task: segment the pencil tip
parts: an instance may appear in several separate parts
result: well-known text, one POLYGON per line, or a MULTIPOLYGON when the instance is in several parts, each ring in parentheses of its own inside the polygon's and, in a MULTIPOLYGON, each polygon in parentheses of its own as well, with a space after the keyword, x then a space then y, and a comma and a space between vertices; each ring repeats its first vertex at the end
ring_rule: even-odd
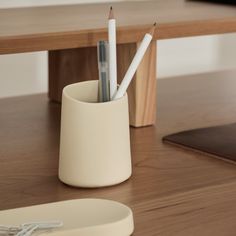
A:
POLYGON ((157 23, 155 22, 151 28, 149 32, 149 34, 153 36, 154 35, 157 23))
POLYGON ((113 7, 111 5, 109 15, 109 19, 114 19, 113 7))

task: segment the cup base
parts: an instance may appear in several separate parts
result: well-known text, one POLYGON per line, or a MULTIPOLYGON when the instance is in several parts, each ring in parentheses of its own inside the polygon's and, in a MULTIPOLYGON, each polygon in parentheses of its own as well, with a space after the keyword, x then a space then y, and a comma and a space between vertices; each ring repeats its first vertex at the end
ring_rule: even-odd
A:
POLYGON ((127 181, 131 178, 132 173, 130 173, 127 177, 121 180, 107 183, 103 183, 99 184, 99 183, 94 184, 90 184, 76 183, 66 180, 61 177, 59 176, 61 175, 58 176, 60 181, 69 186, 76 188, 97 188, 110 187, 112 186, 121 184, 127 181))

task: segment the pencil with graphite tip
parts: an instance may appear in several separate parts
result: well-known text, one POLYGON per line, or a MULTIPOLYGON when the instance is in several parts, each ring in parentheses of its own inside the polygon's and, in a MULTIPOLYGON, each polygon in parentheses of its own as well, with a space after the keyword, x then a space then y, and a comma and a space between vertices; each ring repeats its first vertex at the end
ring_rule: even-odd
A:
POLYGON ((151 42, 155 31, 156 25, 156 23, 155 23, 150 30, 149 33, 146 33, 132 61, 131 64, 128 69, 115 95, 114 95, 112 100, 114 100, 120 98, 125 94, 130 83, 138 67, 141 62, 146 51, 151 42))
POLYGON ((109 72, 110 90, 110 98, 112 99, 117 90, 117 63, 116 44, 116 21, 114 17, 114 14, 113 9, 111 6, 109 14, 108 27, 108 33, 109 51, 109 72))

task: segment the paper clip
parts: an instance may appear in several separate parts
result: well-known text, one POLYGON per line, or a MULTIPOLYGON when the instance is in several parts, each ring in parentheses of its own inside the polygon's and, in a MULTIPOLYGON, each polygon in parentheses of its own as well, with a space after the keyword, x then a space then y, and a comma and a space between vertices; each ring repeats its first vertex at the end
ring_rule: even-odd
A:
POLYGON ((0 225, 0 236, 28 236, 32 235, 35 231, 51 230, 52 229, 58 228, 63 226, 63 222, 61 221, 40 221, 36 222, 30 222, 24 223, 19 226, 10 226, 0 225))
POLYGON ((23 227, 23 229, 19 232, 15 235, 17 236, 28 236, 32 235, 32 233, 39 227, 36 225, 28 225, 27 227, 23 227))
POLYGON ((0 236, 5 236, 16 235, 21 229, 22 231, 22 228, 17 226, 8 226, 0 225, 0 236))
POLYGON ((21 224, 21 227, 27 227, 31 225, 35 225, 35 226, 37 225, 38 226, 37 230, 51 229, 61 227, 63 226, 63 222, 61 221, 40 221, 36 222, 29 222, 21 224))

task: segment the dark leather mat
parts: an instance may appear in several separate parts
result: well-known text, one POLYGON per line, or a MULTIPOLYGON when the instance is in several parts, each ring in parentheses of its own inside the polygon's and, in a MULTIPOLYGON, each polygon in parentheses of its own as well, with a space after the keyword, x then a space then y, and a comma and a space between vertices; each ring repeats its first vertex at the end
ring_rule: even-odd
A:
POLYGON ((196 151, 201 152, 219 157, 232 162, 236 162, 236 123, 224 125, 213 127, 196 129, 177 133, 169 135, 163 138, 163 141, 185 148, 192 149, 196 151))

